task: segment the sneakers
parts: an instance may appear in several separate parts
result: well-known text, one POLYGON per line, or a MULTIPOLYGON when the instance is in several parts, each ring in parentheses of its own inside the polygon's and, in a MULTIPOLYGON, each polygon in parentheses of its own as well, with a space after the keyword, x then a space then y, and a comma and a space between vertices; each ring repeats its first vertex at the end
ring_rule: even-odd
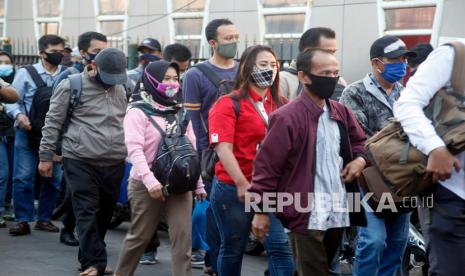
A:
POLYGON ((192 252, 191 260, 191 264, 193 268, 203 268, 203 266, 205 263, 205 254, 203 251, 199 250, 196 250, 192 252))
POLYGON ((142 257, 141 257, 139 262, 140 264, 149 265, 153 265, 158 263, 157 252, 156 250, 152 252, 145 252, 142 257))

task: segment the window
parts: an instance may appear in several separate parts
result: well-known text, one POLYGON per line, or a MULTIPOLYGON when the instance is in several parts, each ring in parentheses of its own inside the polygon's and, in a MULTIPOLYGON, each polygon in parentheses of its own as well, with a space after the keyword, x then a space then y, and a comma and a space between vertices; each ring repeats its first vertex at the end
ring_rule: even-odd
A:
POLYGON ((38 1, 37 6, 37 16, 40 17, 56 17, 60 16, 60 0, 36 0, 38 1))
POLYGON ((107 20, 109 21, 101 21, 100 24, 100 32, 106 35, 110 35, 114 34, 119 33, 123 30, 124 26, 124 21, 120 20, 111 21, 107 20))
POLYGON ((39 22, 39 29, 41 35, 51 34, 58 35, 59 33, 59 23, 57 22, 39 22))
POLYGON ((402 1, 382 0, 378 0, 378 4, 380 5, 383 12, 379 22, 380 30, 380 35, 389 34, 403 37, 408 41, 424 41, 428 36, 433 46, 437 41, 437 35, 439 31, 439 20, 435 20, 438 18, 437 14, 442 12, 442 6, 443 0, 402 1), (409 39, 406 37, 412 37, 409 39))
POLYGON ((4 18, 5 16, 5 0, 0 0, 0 18, 4 18))
POLYGON ((206 0, 198 0, 190 4, 189 3, 193 0, 167 0, 168 12, 170 15, 170 32, 172 35, 171 42, 178 42, 184 44, 191 50, 193 57, 207 57, 209 53, 205 53, 201 50, 206 47, 203 43, 207 43, 201 40, 204 27, 204 19, 207 12, 206 4, 206 0))
POLYGON ((385 10, 386 22, 386 28, 391 30, 412 29, 431 29, 433 26, 434 19, 436 7, 434 6, 432 7, 423 7, 409 8, 387 9, 385 10))
POLYGON ((266 15, 265 18, 266 33, 271 34, 279 34, 298 33, 302 33, 305 18, 305 14, 284 14, 280 15, 266 15))
POLYGON ((295 58, 298 53, 298 41, 305 28, 309 21, 308 18, 309 10, 306 6, 312 1, 302 0, 261 0, 262 8, 261 6, 262 20, 262 24, 263 41, 274 49, 280 60, 289 60, 295 58))
POLYGON ((125 14, 127 7, 127 1, 125 0, 100 0, 99 2, 100 14, 105 15, 120 15, 125 14))
POLYGON ((200 35, 202 30, 202 26, 203 18, 176 18, 172 20, 174 20, 176 35, 200 35))
POLYGON ((50 34, 60 35, 60 28, 62 12, 62 0, 34 0, 33 5, 36 27, 36 36, 39 37, 43 35, 50 34))
POLYGON ((183 9, 178 12, 186 12, 199 11, 203 11, 205 7, 205 0, 198 0, 188 5, 193 0, 173 0, 173 10, 183 9))
POLYGON ((302 6, 306 6, 307 4, 307 0, 262 0, 263 6, 264 8, 277 7, 283 7, 302 6))
POLYGON ((128 0, 98 0, 98 9, 97 14, 98 26, 97 30, 106 36, 109 41, 110 46, 118 48, 124 47, 123 39, 126 35, 125 31, 127 18, 127 10, 128 0))

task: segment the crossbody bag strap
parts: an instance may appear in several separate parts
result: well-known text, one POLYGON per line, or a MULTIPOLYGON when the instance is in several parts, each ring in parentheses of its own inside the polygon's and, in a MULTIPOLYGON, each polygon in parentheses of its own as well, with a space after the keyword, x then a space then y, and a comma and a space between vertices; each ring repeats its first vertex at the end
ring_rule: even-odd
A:
MULTIPOLYGON (((265 117, 263 113, 259 109, 253 100, 249 97, 248 98, 248 99, 264 123, 266 128, 268 128, 268 119, 266 118, 265 117)), ((264 112, 266 113, 265 109, 264 112)), ((267 115, 268 117, 268 114, 267 115)))
POLYGON ((465 44, 457 41, 455 41, 448 44, 449 45, 453 47, 455 51, 455 55, 451 80, 451 83, 452 87, 458 91, 463 92, 465 91, 465 76, 464 78, 465 70, 465 44))

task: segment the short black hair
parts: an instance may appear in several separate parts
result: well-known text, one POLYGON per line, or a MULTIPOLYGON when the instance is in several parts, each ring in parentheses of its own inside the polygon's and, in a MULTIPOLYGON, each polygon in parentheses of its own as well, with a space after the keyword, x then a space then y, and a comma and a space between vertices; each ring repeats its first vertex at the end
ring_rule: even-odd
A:
POLYGON ((316 53, 319 52, 326 53, 331 55, 333 54, 329 51, 321 48, 306 48, 308 49, 304 49, 304 51, 299 53, 298 57, 296 62, 297 70, 298 71, 310 72, 312 68, 313 64, 313 59, 316 53))
POLYGON ((81 50, 87 51, 90 46, 90 44, 92 40, 96 40, 104 42, 107 42, 107 37, 101 33, 90 31, 91 32, 86 32, 81 34, 78 39, 78 49, 81 50))
POLYGON ((192 54, 188 47, 182 44, 178 43, 173 43, 175 44, 170 44, 165 47, 163 51, 163 56, 164 60, 168 61, 172 61, 173 59, 180 62, 184 62, 189 60, 192 56, 192 54))
POLYGON ((433 50, 433 46, 429 43, 419 43, 411 49, 409 49, 417 54, 417 56, 415 57, 409 57, 407 58, 408 62, 409 67, 414 67, 420 64, 425 61, 428 56, 433 50))
POLYGON ((40 53, 41 52, 45 51, 48 47, 50 45, 57 45, 62 44, 64 47, 65 43, 64 39, 59 36, 55 35, 43 35, 43 36, 39 38, 38 43, 40 53))
POLYGON ((233 25, 232 21, 228 20, 230 19, 223 18, 221 19, 215 19, 209 22, 205 29, 205 33, 207 41, 214 40, 217 38, 217 30, 220 26, 225 25, 233 25))
POLYGON ((304 32, 301 37, 299 41, 299 52, 301 52, 308 48, 319 47, 320 45, 320 39, 322 36, 326 38, 333 39, 337 38, 336 37, 335 31, 329 28, 325 27, 314 27, 316 28, 311 28, 304 32))

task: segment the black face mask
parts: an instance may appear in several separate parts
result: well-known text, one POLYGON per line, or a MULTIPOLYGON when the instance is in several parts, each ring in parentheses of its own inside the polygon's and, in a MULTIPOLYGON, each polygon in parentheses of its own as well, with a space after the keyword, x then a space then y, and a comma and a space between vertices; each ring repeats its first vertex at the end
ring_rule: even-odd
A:
POLYGON ((334 93, 336 85, 337 85, 339 78, 340 77, 330 77, 320 76, 314 75, 310 73, 306 73, 306 74, 310 79, 313 82, 310 84, 305 84, 305 85, 310 92, 323 99, 327 99, 331 98, 334 93))
POLYGON ((95 58, 97 54, 87 53, 85 59, 88 64, 90 64, 95 58))
POLYGON ((63 58, 64 55, 63 54, 58 52, 52 53, 47 53, 45 52, 46 57, 45 58, 46 61, 51 64, 55 66, 58 66, 61 62, 63 58))

